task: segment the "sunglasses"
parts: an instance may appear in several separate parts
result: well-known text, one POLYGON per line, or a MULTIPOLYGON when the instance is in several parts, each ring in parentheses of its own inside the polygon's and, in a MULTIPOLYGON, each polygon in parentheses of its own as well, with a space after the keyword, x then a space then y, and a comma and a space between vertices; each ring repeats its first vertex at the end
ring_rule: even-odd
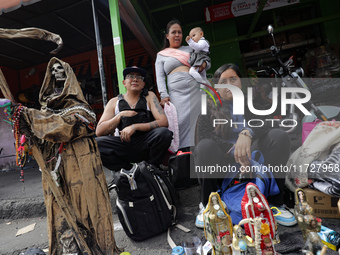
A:
POLYGON ((134 80, 136 77, 137 81, 143 81, 144 79, 144 77, 142 76, 140 76, 128 74, 127 76, 126 74, 126 79, 129 79, 134 80))

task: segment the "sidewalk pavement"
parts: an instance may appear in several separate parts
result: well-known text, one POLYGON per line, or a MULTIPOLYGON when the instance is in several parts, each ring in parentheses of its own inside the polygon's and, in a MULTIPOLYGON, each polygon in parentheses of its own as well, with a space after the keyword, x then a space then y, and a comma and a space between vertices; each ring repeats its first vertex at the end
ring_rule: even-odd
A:
MULTIPOLYGON (((46 217, 41 180, 41 173, 35 162, 31 162, 24 171, 25 183, 20 182, 20 170, 0 171, 0 255, 19 254, 27 249, 31 247, 38 247, 45 250, 48 246, 46 217), (17 237, 15 236, 18 230, 24 227, 36 223, 34 230, 26 234, 17 237)), ((115 237, 118 247, 122 248, 133 255, 154 254, 171 254, 171 249, 167 241, 167 234, 165 233, 141 242, 136 242, 127 237, 118 219, 115 203, 116 199, 116 195, 115 191, 110 191, 115 233, 115 237)), ((176 244, 181 244, 186 236, 195 235, 200 238, 204 238, 204 233, 201 229, 197 229, 194 224, 195 217, 198 212, 199 196, 199 186, 181 190, 179 217, 179 223, 190 229, 191 233, 187 234, 176 228, 171 229, 171 236, 176 244)), ((112 179, 111 174, 109 170, 105 172, 108 182, 112 179)))
MULTIPOLYGON (((0 172, 0 254, 7 255, 17 255, 32 247, 38 247, 45 250, 48 246, 46 218, 41 181, 41 173, 35 162, 31 162, 25 170, 25 183, 20 182, 20 170, 15 170, 4 172, 0 172), (15 236, 18 230, 34 223, 36 223, 33 231, 19 236, 15 236)), ((115 233, 115 239, 118 246, 129 252, 133 255, 150 255, 171 254, 171 249, 167 241, 167 232, 141 242, 136 242, 127 237, 120 224, 117 216, 115 203, 116 197, 115 191, 110 191, 115 233)), ((194 222, 198 209, 200 189, 198 185, 196 187, 180 190, 180 201, 178 211, 178 223, 192 230, 190 233, 186 233, 176 228, 172 227, 171 232, 171 236, 176 244, 181 245, 185 239, 191 236, 197 236, 205 242, 204 235, 204 231, 195 227, 194 222)), ((298 226, 290 227, 283 227, 279 225, 278 228, 281 243, 275 246, 278 250, 292 250, 290 246, 301 248, 303 244, 302 236, 298 226)), ((323 219, 323 225, 340 232, 340 219, 323 219)), ((108 182, 112 178, 109 171, 105 172, 108 182)), ((328 250, 327 254, 339 254, 334 251, 328 250)), ((301 254, 301 252, 288 252, 287 254, 301 254)))

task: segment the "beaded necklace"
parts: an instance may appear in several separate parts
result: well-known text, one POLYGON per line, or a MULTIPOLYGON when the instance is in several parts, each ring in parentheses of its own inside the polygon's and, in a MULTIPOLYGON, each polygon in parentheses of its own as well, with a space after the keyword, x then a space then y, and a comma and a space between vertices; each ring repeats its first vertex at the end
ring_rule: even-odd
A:
POLYGON ((9 106, 5 108, 4 111, 5 116, 7 117, 9 121, 4 120, 10 124, 12 124, 13 121, 12 116, 10 113, 11 111, 10 106, 9 106))
POLYGON ((26 141, 26 138, 23 134, 21 137, 20 130, 20 117, 22 110, 27 107, 20 104, 16 107, 16 108, 12 118, 13 126, 13 132, 15 141, 16 157, 16 165, 20 167, 21 168, 20 179, 23 183, 24 181, 24 172, 23 167, 25 163, 25 152, 24 145, 26 141))
POLYGON ((16 157, 16 165, 22 167, 24 163, 23 160, 24 153, 21 152, 22 148, 20 141, 20 136, 21 138, 20 131, 19 123, 20 121, 20 116, 23 109, 26 108, 26 107, 20 104, 16 107, 12 120, 13 122, 13 132, 15 141, 16 157), (20 146, 20 151, 19 149, 20 146))

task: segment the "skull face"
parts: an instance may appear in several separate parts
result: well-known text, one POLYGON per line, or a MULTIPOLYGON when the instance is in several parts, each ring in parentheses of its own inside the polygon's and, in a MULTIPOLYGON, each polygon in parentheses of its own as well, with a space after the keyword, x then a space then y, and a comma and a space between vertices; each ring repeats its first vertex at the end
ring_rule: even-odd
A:
POLYGON ((70 229, 67 229, 61 236, 60 241, 62 245, 63 249, 63 254, 78 254, 79 250, 78 246, 73 233, 70 229))
POLYGON ((54 76, 57 82, 61 81, 65 81, 66 80, 66 76, 65 71, 63 67, 60 63, 57 63, 53 64, 51 71, 52 71, 52 76, 54 76))
POLYGON ((254 188, 250 188, 249 191, 249 192, 251 196, 252 197, 256 197, 256 192, 254 188))
POLYGON ((238 238, 242 238, 243 236, 243 229, 240 227, 238 227, 236 233, 236 234, 238 238))

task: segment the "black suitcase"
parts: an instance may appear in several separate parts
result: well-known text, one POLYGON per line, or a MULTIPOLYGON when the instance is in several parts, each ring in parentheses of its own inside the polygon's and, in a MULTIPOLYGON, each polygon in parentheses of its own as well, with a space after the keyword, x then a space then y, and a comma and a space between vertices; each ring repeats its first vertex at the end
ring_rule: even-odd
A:
POLYGON ((191 151, 187 152, 177 151, 179 152, 175 155, 170 157, 169 160, 168 167, 170 180, 173 185, 176 189, 186 188, 197 185, 198 184, 198 180, 196 176, 192 178, 190 178, 190 172, 194 174, 195 168, 194 157, 191 151))
POLYGON ((116 186, 118 197, 116 202, 118 215, 120 221, 127 236, 136 241, 141 241, 166 231, 169 227, 175 223, 176 217, 177 192, 165 176, 162 171, 144 161, 134 165, 131 170, 123 170, 116 172, 114 178, 116 186))

